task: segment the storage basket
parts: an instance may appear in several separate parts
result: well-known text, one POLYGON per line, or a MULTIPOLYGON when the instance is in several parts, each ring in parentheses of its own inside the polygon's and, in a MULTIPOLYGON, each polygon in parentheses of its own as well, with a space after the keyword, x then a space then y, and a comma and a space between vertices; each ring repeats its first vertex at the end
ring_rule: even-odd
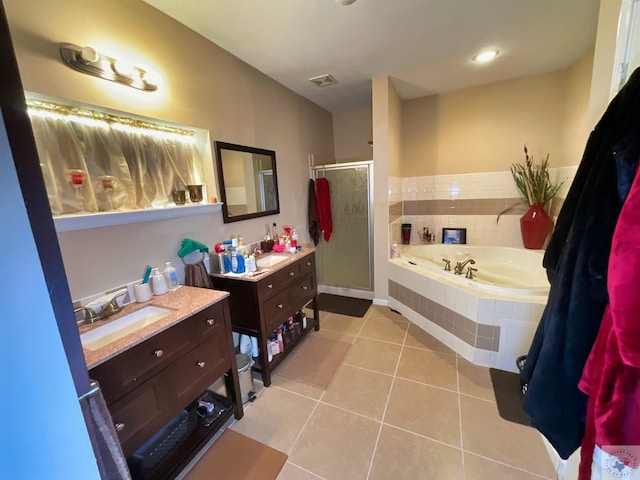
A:
POLYGON ((197 424, 197 419, 195 410, 191 411, 182 410, 179 414, 163 427, 152 437, 135 452, 129 457, 128 462, 133 480, 144 480, 150 478, 158 467, 182 442, 195 428, 197 424))
POLYGON ((197 413, 198 422, 206 427, 208 427, 219 418, 227 411, 232 408, 233 405, 231 401, 227 398, 211 391, 207 390, 203 396, 198 400, 214 404, 214 408, 213 412, 206 414, 203 412, 199 412, 197 408, 198 403, 194 404, 194 409, 197 413))

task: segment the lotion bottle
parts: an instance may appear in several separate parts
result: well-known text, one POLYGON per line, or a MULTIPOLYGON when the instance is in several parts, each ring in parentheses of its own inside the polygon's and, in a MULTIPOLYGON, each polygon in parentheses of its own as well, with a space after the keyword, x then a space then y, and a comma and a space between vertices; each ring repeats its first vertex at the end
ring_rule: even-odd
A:
POLYGON ((178 285, 177 274, 176 269, 172 266, 171 262, 167 261, 169 262, 165 262, 165 267, 162 272, 168 287, 171 290, 175 289, 178 285))

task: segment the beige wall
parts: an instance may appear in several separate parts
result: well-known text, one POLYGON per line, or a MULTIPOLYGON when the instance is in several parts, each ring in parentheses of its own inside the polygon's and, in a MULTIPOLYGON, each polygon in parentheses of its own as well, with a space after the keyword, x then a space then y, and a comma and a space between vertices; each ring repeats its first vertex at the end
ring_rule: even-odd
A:
POLYGON ((589 102, 591 87, 591 78, 594 56, 594 49, 592 48, 586 54, 567 70, 565 120, 562 129, 564 152, 562 162, 554 162, 554 166, 567 166, 580 164, 589 134, 595 124, 590 123, 589 110, 589 102))
POLYGON ((402 153, 401 134, 401 123, 402 103, 389 77, 383 76, 374 78, 372 82, 372 118, 373 122, 374 198, 373 212, 374 216, 374 301, 381 302, 386 302, 388 297, 388 275, 387 271, 389 251, 389 176, 398 175, 392 172, 397 171, 400 162, 402 153))
POLYGON ((371 147, 368 142, 372 141, 372 109, 369 107, 345 113, 333 114, 333 130, 336 162, 341 162, 371 160, 373 155, 371 147))
POLYGON ((616 52, 616 45, 620 12, 623 0, 601 0, 600 5, 591 84, 589 107, 589 123, 594 126, 603 114, 610 100, 616 52))
POLYGON ((176 255, 182 238, 189 237, 211 245, 234 234, 242 235, 246 241, 258 240, 271 222, 293 225, 301 233, 307 231, 306 203, 296 200, 307 196, 309 154, 313 154, 317 162, 324 163, 334 158, 331 114, 290 91, 180 24, 139 0, 117 0, 101 1, 69 0, 58 2, 47 0, 4 0, 23 83, 26 90, 64 99, 69 99, 210 130, 211 139, 276 150, 281 210, 280 215, 224 225, 220 212, 185 218, 62 233, 59 238, 73 298, 78 298, 140 278, 145 264, 160 265, 166 260, 173 260, 178 268, 182 265, 176 255), (59 44, 65 42, 91 46, 106 54, 127 59, 133 63, 155 69, 164 80, 157 93, 143 92, 79 73, 66 66, 60 59, 59 44))
POLYGON ((527 144, 535 158, 540 158, 549 152, 551 166, 565 165, 562 135, 566 98, 566 70, 527 77, 406 101, 403 107, 403 151, 402 176, 412 176, 495 171, 507 169, 511 163, 521 161, 523 144, 527 144))

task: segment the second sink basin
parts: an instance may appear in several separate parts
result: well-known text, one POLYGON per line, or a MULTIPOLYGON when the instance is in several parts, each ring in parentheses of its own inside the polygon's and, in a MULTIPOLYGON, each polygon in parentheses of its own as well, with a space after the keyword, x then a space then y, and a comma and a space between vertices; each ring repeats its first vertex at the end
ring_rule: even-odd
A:
POLYGON ((261 267, 264 268, 273 266, 279 263, 288 259, 288 257, 284 256, 270 255, 257 258, 256 263, 257 267, 261 267))
POLYGON ((155 322, 165 317, 173 312, 173 310, 152 305, 145 307, 106 324, 93 329, 81 335, 81 342, 84 347, 90 350, 96 350, 130 334, 139 329, 155 322))

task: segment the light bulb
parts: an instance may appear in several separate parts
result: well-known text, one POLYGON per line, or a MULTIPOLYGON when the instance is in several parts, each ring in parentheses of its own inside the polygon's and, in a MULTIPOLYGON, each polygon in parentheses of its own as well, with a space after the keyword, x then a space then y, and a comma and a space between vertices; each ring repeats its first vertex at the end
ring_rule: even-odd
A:
POLYGON ((149 70, 143 73, 141 78, 144 83, 151 86, 158 86, 159 83, 161 79, 160 75, 157 72, 149 70))
POLYGON ((121 60, 117 60, 112 64, 112 68, 115 73, 122 76, 131 76, 133 69, 133 65, 128 62, 121 60))
POLYGON ((80 54, 80 60, 86 64, 90 63, 97 62, 99 58, 99 54, 94 48, 87 46, 82 47, 80 54))

